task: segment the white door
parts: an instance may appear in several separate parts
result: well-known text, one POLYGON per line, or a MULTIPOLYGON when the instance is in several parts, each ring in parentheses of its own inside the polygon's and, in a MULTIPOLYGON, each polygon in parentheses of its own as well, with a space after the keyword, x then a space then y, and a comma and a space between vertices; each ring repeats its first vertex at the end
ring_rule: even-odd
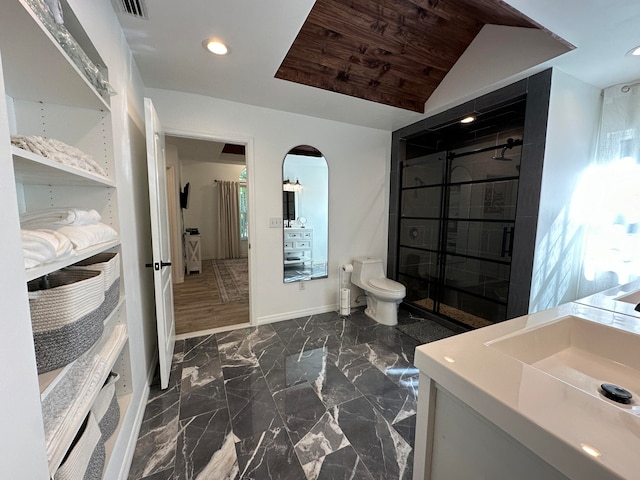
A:
POLYGON ((161 388, 164 389, 168 386, 175 341, 175 321, 174 317, 170 251, 166 180, 165 137, 156 112, 150 99, 145 97, 145 120, 147 155, 153 257, 152 263, 147 265, 153 268, 158 338, 158 345, 161 388))

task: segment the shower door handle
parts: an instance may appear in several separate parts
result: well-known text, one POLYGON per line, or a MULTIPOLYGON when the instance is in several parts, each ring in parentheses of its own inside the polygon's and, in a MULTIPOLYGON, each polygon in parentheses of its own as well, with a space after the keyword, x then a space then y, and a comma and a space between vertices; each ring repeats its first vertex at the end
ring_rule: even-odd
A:
POLYGON ((511 257, 513 252, 513 239, 514 227, 508 227, 504 226, 503 229, 502 241, 501 252, 501 257, 507 256, 511 257))
POLYGON ((508 231, 508 227, 504 226, 506 227, 503 227, 502 239, 501 252, 501 257, 505 257, 506 253, 506 246, 508 231))

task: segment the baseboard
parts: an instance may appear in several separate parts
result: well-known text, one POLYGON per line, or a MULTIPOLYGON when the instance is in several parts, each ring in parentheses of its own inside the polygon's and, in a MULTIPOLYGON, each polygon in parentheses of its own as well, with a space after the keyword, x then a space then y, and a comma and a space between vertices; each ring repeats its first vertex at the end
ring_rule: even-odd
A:
POLYGON ((327 305, 312 308, 294 311, 290 311, 277 314, 260 317, 256 320, 256 325, 268 324, 270 323, 302 317, 335 311, 336 313, 339 309, 339 305, 337 303, 333 304, 327 305))
POLYGON ((176 340, 184 340, 190 338, 220 333, 237 329, 251 327, 252 325, 247 322, 245 323, 235 324, 226 326, 203 330, 180 334, 176 336, 176 340))

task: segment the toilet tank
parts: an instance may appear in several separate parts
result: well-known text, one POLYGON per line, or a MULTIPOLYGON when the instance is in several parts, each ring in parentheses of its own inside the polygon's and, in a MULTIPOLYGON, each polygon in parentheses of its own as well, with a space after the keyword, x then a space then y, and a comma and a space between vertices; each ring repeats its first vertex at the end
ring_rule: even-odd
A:
POLYGON ((353 272, 351 278, 352 283, 362 288, 366 284, 369 279, 376 278, 384 278, 385 274, 383 268, 381 259, 373 257, 358 257, 353 260, 353 272))

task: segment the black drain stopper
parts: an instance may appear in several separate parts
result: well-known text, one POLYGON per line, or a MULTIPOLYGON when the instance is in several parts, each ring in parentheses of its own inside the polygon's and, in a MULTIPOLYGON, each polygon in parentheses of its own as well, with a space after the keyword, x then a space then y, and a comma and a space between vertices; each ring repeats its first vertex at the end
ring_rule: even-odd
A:
POLYGON ((630 404, 633 396, 629 391, 619 386, 612 384, 605 383, 601 385, 602 392, 604 396, 616 402, 624 404, 630 404))

